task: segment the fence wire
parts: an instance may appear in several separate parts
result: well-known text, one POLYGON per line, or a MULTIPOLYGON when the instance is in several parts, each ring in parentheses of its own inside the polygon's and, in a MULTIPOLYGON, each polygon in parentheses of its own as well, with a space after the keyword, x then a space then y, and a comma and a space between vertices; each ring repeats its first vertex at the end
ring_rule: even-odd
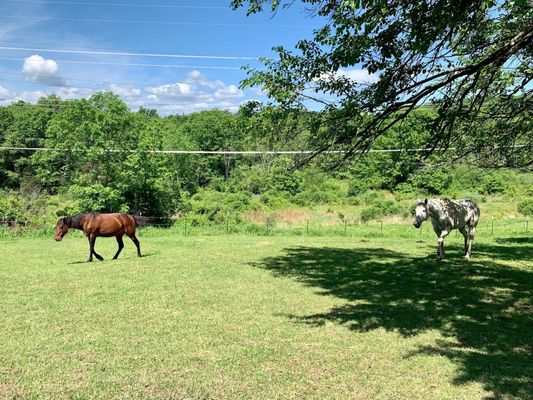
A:
MULTIPOLYGON (((419 239, 435 239, 435 234, 430 222, 426 221, 419 229, 415 229, 411 223, 407 221, 395 222, 387 220, 374 220, 366 222, 348 218, 333 220, 324 220, 309 218, 299 220, 295 222, 286 219, 267 216, 264 220, 256 221, 244 221, 241 215, 226 215, 225 220, 203 224, 186 217, 174 221, 164 222, 160 219, 154 217, 147 226, 139 227, 139 236, 148 235, 169 234, 183 236, 202 236, 240 234, 262 236, 276 235, 285 236, 339 236, 368 238, 373 237, 419 239)), ((481 219, 476 229, 476 238, 494 238, 507 237, 515 235, 528 236, 532 234, 528 216, 517 218, 491 218, 481 219)), ((0 238, 21 237, 37 237, 51 235, 55 227, 54 224, 34 223, 30 221, 6 221, 0 220, 0 238)), ((462 237, 458 230, 453 230, 448 237, 462 237)))

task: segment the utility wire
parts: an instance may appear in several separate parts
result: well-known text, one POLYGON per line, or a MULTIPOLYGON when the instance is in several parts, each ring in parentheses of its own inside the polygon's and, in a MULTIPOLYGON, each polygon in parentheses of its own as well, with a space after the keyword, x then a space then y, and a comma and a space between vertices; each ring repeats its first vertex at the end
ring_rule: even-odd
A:
POLYGON ((131 20, 109 19, 76 18, 56 17, 43 17, 27 16, 9 15, 1 14, 0 18, 48 21, 52 20, 61 21, 87 22, 108 23, 143 24, 166 25, 200 26, 218 26, 235 27, 284 28, 312 28, 311 26, 305 25, 277 24, 254 24, 220 23, 196 22, 157 21, 149 20, 131 20))
POLYGON ((42 48, 15 47, 5 46, 0 46, 0 50, 21 51, 36 51, 40 52, 63 53, 75 54, 92 55, 101 55, 124 56, 154 57, 167 58, 206 59, 229 60, 259 60, 259 57, 224 56, 212 55, 173 54, 161 53, 146 53, 134 52, 112 51, 79 50, 54 49, 42 48))
MULTIPOLYGON (((168 85, 168 82, 154 82, 150 83, 144 82, 139 86, 139 82, 123 82, 111 81, 95 80, 79 78, 68 76, 61 75, 60 78, 64 79, 68 81, 77 81, 105 85, 113 85, 130 86, 138 88, 142 88, 155 86, 168 85)), ((2 70, 0 70, 0 81, 20 82, 33 83, 40 83, 35 81, 24 79, 20 79, 21 72, 13 72, 2 70), (3 75, 7 75, 12 76, 20 78, 19 79, 13 78, 13 79, 1 77, 3 75)), ((0 57, 0 60, 4 59, 0 57)))
MULTIPOLYGON (((79 64, 101 65, 124 66, 146 67, 169 68, 182 68, 203 69, 226 70, 237 70, 241 71, 243 69, 240 67, 210 66, 190 65, 161 64, 141 63, 130 63, 110 62, 88 61, 66 60, 53 60, 58 63, 79 64)), ((13 61, 25 61, 25 58, 20 58, 0 57, 0 60, 13 61)))
POLYGON ((25 3, 44 4, 48 5, 53 4, 70 5, 74 5, 78 6, 80 5, 106 7, 126 7, 149 8, 193 9, 209 9, 226 10, 230 10, 230 7, 218 6, 202 6, 180 5, 147 4, 118 3, 102 3, 76 2, 72 1, 34 0, 5 0, 14 3, 25 3))

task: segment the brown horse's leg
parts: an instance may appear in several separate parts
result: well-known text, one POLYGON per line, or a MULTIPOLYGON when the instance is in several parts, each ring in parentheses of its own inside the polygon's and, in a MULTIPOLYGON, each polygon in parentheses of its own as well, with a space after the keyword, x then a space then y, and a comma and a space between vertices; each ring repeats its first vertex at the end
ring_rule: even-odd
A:
POLYGON ((141 256, 140 244, 134 233, 133 233, 129 235, 128 235, 135 245, 136 245, 137 249, 137 253, 138 257, 142 257, 141 256))
POLYGON ((89 258, 87 262, 92 262, 93 260, 93 249, 94 245, 91 241, 91 238, 88 236, 90 251, 89 258))
POLYGON ((90 235, 90 240, 89 238, 90 243, 90 247, 91 253, 89 260, 91 263, 92 259, 92 255, 94 254, 94 255, 98 260, 102 261, 104 260, 103 257, 98 254, 94 249, 95 242, 96 238, 96 235, 90 235))
POLYGON ((122 240, 122 235, 117 235, 116 238, 118 245, 118 250, 113 259, 117 259, 122 250, 124 246, 123 239, 122 240))

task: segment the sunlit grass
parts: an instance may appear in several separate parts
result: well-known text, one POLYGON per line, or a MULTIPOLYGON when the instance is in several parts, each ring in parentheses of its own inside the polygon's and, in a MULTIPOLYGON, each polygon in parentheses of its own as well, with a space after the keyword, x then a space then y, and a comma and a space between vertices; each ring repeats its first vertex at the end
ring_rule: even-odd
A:
POLYGON ((141 230, 142 259, 136 258, 133 244, 128 240, 119 260, 110 260, 116 249, 115 239, 97 239, 96 248, 107 260, 88 264, 88 241, 78 234, 67 236, 61 244, 48 239, 17 238, 0 242, 0 398, 161 398, 283 398, 436 399, 530 398, 533 376, 531 339, 533 280, 532 245, 530 236, 509 231, 498 241, 482 234, 474 243, 472 261, 461 259, 462 238, 451 235, 447 241, 447 261, 435 262, 435 239, 428 230, 421 237, 399 238, 387 231, 383 237, 243 236, 238 235, 184 236, 177 231, 141 230))

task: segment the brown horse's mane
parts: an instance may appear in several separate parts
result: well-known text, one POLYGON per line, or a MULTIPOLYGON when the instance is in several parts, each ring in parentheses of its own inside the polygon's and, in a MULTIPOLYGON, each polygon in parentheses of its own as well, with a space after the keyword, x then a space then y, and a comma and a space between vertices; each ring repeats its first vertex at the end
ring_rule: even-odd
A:
POLYGON ((78 229, 82 229, 82 217, 83 217, 89 214, 88 213, 84 213, 73 216, 67 217, 66 216, 63 220, 63 222, 70 228, 78 229))

